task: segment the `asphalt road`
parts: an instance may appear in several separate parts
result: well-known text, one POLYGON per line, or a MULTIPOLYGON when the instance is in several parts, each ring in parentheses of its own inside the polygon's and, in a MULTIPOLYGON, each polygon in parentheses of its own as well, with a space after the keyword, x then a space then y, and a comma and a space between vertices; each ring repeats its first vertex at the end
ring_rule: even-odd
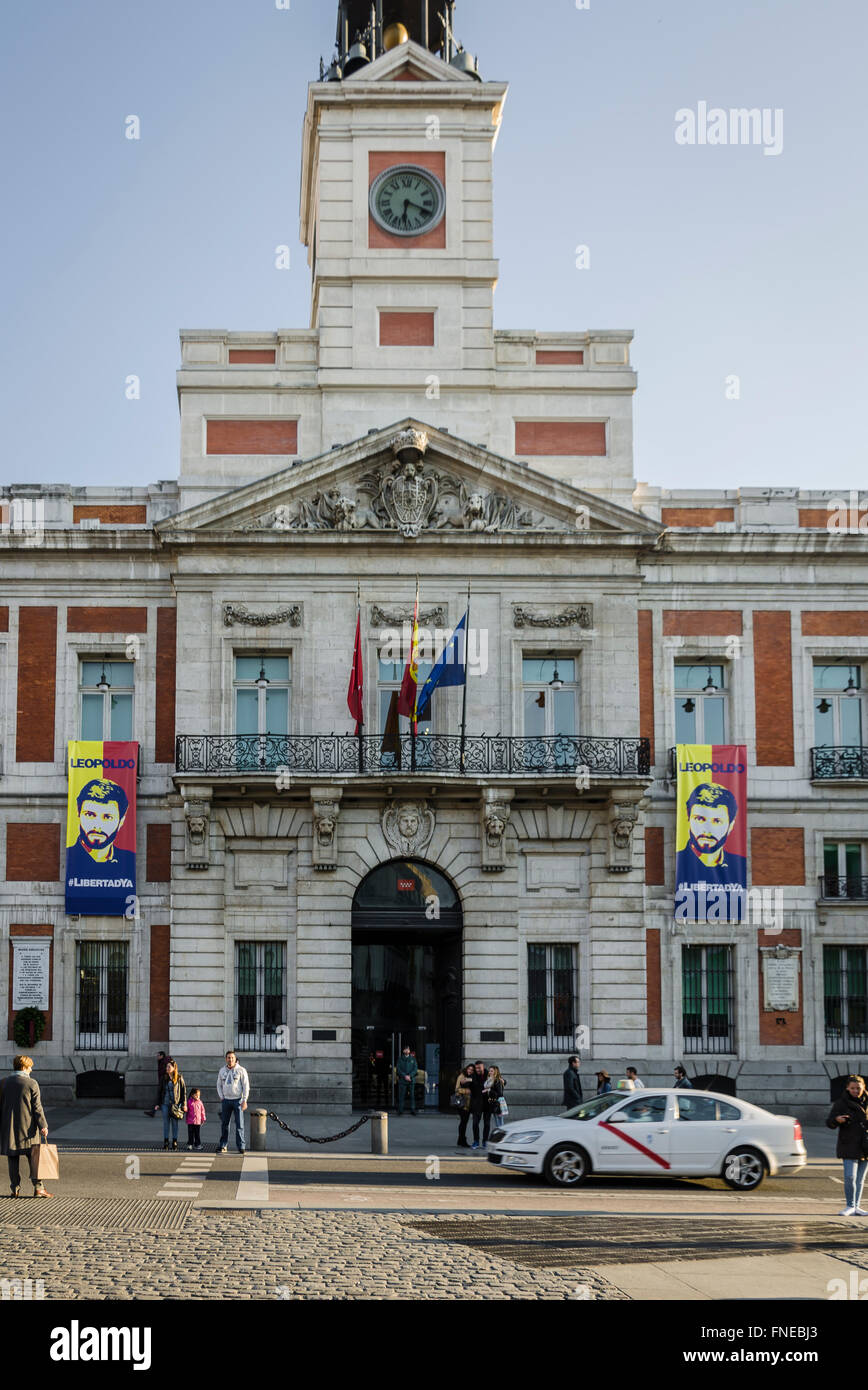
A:
MULTIPOLYGON (((666 1199, 668 1209, 681 1196, 690 1207, 706 1198, 731 1203, 734 1209, 775 1200, 830 1203, 829 1213, 844 1201, 839 1163, 812 1165, 791 1176, 767 1179, 751 1194, 732 1193, 720 1179, 659 1179, 594 1177, 569 1193, 553 1190, 541 1179, 493 1168, 483 1159, 441 1158, 436 1172, 428 1159, 397 1158, 384 1159, 272 1153, 267 1156, 268 1201, 290 1201, 311 1191, 333 1192, 337 1201, 351 1193, 368 1194, 408 1191, 415 1194, 414 1206, 424 1207, 428 1193, 441 1207, 444 1197, 452 1197, 457 1208, 465 1198, 490 1198, 493 1205, 516 1198, 548 1203, 579 1196, 605 1199, 607 1205, 622 1199, 666 1199)), ((135 1151, 94 1152, 66 1151, 60 1147, 61 1180, 47 1185, 61 1197, 107 1197, 137 1199, 186 1193, 195 1201, 235 1202, 239 1195, 243 1159, 237 1154, 135 1151)), ((248 1154, 248 1168, 261 1157, 248 1154)), ((29 1193, 26 1180, 21 1192, 29 1193)))

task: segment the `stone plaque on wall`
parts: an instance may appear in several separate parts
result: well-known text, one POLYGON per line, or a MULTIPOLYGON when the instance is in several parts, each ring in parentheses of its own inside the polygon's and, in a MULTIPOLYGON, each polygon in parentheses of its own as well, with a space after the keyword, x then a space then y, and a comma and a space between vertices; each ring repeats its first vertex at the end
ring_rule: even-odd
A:
POLYGON ((770 1011, 797 1012, 799 1008, 799 955, 777 956, 771 953, 763 954, 764 1009, 770 1011))
POLYGON ((45 1011, 49 1009, 49 981, 50 939, 26 939, 13 937, 13 990, 12 1009, 16 1011, 27 1008, 35 1008, 45 1011))

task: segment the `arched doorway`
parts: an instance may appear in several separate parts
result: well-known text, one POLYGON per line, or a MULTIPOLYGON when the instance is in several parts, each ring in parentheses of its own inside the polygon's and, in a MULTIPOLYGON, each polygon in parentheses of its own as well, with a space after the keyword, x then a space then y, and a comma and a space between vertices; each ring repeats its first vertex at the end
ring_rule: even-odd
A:
POLYGON ((417 860, 394 860, 378 866, 360 884, 354 897, 352 917, 352 1031, 354 1107, 392 1107, 394 1103, 394 1067, 402 1047, 409 1044, 424 1075, 416 1094, 419 1107, 448 1110, 450 1088, 461 1062, 462 1024, 462 914, 457 892, 447 878, 433 866, 417 860))

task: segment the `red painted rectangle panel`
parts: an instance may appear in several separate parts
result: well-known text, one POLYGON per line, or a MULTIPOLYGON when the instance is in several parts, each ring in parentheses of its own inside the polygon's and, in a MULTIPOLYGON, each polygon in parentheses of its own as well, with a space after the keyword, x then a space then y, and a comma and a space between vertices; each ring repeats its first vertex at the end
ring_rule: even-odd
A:
POLYGON ((207 455, 295 455, 298 451, 298 420, 218 420, 207 421, 207 455))
POLYGON ((604 456, 606 452, 606 428, 605 423, 577 421, 515 421, 515 456, 604 456))

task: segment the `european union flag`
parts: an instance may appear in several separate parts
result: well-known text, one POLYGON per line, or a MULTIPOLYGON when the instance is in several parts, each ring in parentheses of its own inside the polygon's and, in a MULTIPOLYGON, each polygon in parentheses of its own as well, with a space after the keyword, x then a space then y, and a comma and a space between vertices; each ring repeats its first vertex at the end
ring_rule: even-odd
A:
POLYGON ((466 684, 466 632, 467 614, 465 613, 453 632, 434 665, 417 699, 417 720, 427 717, 425 712, 434 691, 437 687, 461 686, 466 684))

